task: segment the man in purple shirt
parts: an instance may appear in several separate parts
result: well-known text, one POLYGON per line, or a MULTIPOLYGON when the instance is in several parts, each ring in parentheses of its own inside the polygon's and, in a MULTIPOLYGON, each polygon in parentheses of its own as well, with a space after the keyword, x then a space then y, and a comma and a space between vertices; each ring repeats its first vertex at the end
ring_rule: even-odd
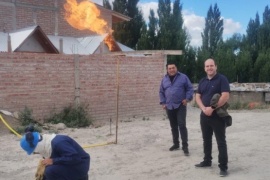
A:
POLYGON ((167 70, 167 74, 163 78, 161 82, 159 94, 160 98, 160 103, 164 109, 165 109, 169 119, 172 133, 173 145, 169 150, 171 151, 176 150, 180 148, 179 136, 179 132, 180 132, 182 143, 182 149, 185 155, 189 155, 188 144, 188 134, 186 124, 187 102, 191 101, 193 97, 193 91, 194 93, 193 87, 188 77, 184 74, 178 71, 175 63, 168 63, 166 66, 167 70))

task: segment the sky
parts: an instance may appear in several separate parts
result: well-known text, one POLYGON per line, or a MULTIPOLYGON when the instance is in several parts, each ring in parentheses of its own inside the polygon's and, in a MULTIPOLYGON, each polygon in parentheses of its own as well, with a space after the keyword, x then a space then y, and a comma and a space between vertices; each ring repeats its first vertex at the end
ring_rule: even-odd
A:
MULTIPOLYGON (((250 19, 255 19, 257 12, 260 18, 260 22, 262 22, 262 17, 266 6, 270 7, 270 0, 209 0, 179 0, 182 5, 182 12, 184 21, 184 25, 187 29, 191 37, 191 46, 201 46, 202 41, 201 37, 205 24, 205 18, 211 4, 213 8, 216 2, 224 22, 223 38, 226 39, 230 37, 235 33, 245 34, 250 19)), ((157 15, 156 11, 158 7, 158 0, 140 0, 138 5, 142 10, 145 21, 149 21, 148 17, 149 17, 150 8, 154 10, 156 15, 157 15)), ((175 0, 171 0, 172 4, 175 0)))
MULTIPOLYGON (((182 5, 182 13, 184 21, 184 26, 186 27, 191 38, 191 45, 196 47, 197 46, 201 46, 202 42, 201 33, 203 32, 205 24, 205 19, 210 6, 211 4, 213 8, 216 2, 220 12, 224 22, 223 40, 225 40, 230 37, 235 33, 246 34, 247 25, 251 19, 255 19, 257 12, 260 18, 260 22, 262 22, 262 16, 266 6, 270 7, 270 0, 179 0, 182 5)), ((149 18, 150 8, 154 10, 157 16, 158 0, 139 0, 138 7, 142 10, 145 21, 148 22, 149 18)), ((96 3, 102 4, 102 0, 91 0, 96 3)), ((113 0, 109 0, 112 6, 113 0)), ((175 0, 171 0, 172 4, 175 0)))

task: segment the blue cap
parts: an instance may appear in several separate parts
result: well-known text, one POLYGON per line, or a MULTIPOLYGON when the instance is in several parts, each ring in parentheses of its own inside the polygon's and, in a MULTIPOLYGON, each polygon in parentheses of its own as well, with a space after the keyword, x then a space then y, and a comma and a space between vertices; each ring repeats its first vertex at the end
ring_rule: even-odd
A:
POLYGON ((24 135, 23 136, 20 141, 20 145, 27 153, 29 155, 33 153, 39 141, 40 136, 38 132, 29 132, 24 135))

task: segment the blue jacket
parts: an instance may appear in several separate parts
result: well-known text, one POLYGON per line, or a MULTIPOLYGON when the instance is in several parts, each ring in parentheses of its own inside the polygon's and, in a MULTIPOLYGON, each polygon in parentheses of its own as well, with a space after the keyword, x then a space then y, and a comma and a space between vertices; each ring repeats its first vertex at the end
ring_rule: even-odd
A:
POLYGON ((194 92, 193 87, 189 79, 185 74, 178 72, 177 73, 172 82, 171 81, 169 75, 167 74, 164 76, 161 82, 159 94, 160 98, 160 104, 165 104, 168 110, 169 109, 170 110, 178 108, 184 99, 186 99, 190 102, 193 98, 193 94, 194 92))
POLYGON ((45 172, 46 180, 76 180, 87 176, 90 166, 90 158, 89 154, 85 152, 81 146, 74 140, 68 136, 62 135, 56 135, 51 142, 52 148, 51 158, 53 159, 53 165, 47 166, 45 172))

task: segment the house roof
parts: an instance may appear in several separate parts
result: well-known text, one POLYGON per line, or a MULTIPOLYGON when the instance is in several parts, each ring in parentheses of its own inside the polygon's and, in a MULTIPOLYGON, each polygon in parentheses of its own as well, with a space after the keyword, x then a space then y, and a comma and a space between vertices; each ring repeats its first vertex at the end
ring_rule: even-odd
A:
POLYGON ((59 53, 61 46, 60 42, 63 42, 62 50, 64 54, 76 54, 85 55, 94 54, 95 52, 106 39, 106 38, 111 37, 112 43, 114 48, 110 51, 134 51, 134 50, 122 44, 117 42, 108 34, 90 36, 77 38, 73 37, 61 36, 45 35, 42 30, 39 26, 34 26, 22 29, 15 32, 9 33, 11 34, 5 33, 0 33, 0 52, 8 52, 8 35, 10 35, 11 43, 10 41, 11 47, 11 51, 16 52, 22 46, 24 42, 26 42, 28 38, 34 36, 37 40, 47 52, 54 53, 59 53))
POLYGON ((108 11, 112 16, 112 23, 117 23, 125 21, 129 21, 133 18, 131 18, 127 16, 112 10, 108 9, 104 7, 98 3, 95 2, 95 5, 100 8, 101 8, 105 11, 108 11))
POLYGON ((41 28, 40 26, 32 26, 32 27, 21 29, 21 30, 14 33, 11 33, 9 34, 11 38, 11 49, 16 52, 21 46, 23 46, 27 39, 32 36, 38 43, 42 46, 46 53, 59 53, 58 51, 48 38, 41 28), (24 39, 20 37, 25 37, 25 39, 24 39))
POLYGON ((42 47, 45 52, 48 53, 59 53, 58 51, 48 38, 46 35, 39 26, 32 26, 27 28, 21 29, 20 30, 9 33, 5 33, 1 32, 0 35, 1 43, 0 47, 0 51, 5 52, 3 51, 8 51, 9 45, 9 35, 10 37, 10 47, 12 52, 15 52, 20 51, 20 47, 25 46, 23 45, 27 46, 27 40, 31 37, 37 42, 39 43, 40 47, 42 47))

